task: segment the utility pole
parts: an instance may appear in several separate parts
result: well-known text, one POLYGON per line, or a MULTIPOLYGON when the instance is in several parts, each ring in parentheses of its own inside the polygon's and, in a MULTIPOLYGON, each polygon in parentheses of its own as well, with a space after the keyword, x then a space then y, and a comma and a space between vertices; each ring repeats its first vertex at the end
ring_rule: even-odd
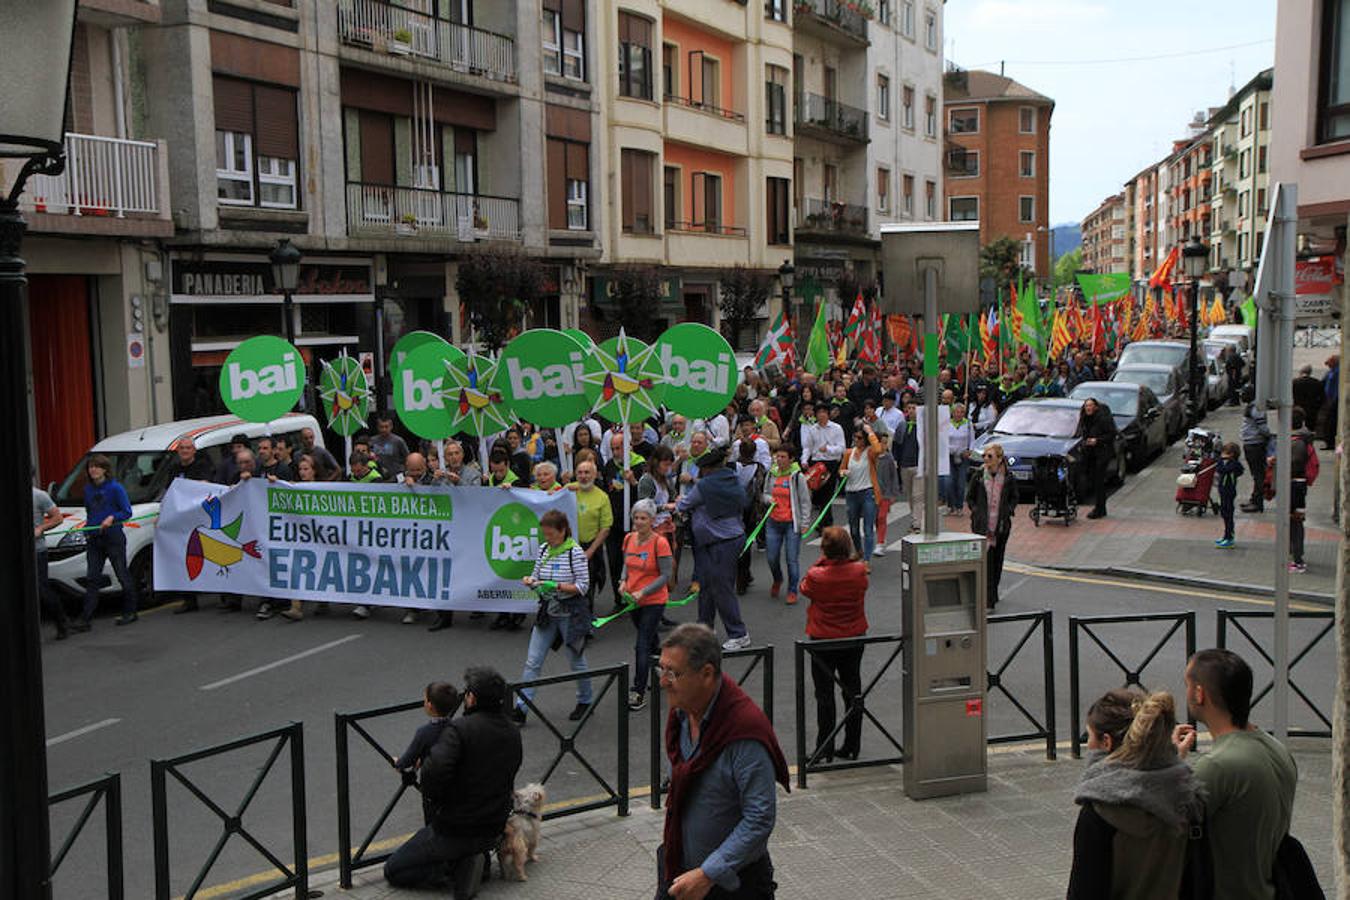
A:
MULTIPOLYGON (((1350 499, 1350 468, 1340 458, 1334 457, 1337 482, 1336 487, 1342 512, 1339 522, 1340 535, 1335 596, 1335 625, 1337 674, 1332 715, 1333 746, 1332 775, 1333 844, 1332 857, 1337 897, 1350 898, 1350 515, 1346 515, 1347 503, 1350 499)), ((1350 346, 1345 326, 1350 317, 1350 294, 1342 292, 1341 333, 1337 433, 1329 436, 1334 449, 1342 445, 1346 428, 1346 417, 1350 407, 1347 395, 1350 391, 1350 378, 1345 367, 1346 353, 1350 346)))

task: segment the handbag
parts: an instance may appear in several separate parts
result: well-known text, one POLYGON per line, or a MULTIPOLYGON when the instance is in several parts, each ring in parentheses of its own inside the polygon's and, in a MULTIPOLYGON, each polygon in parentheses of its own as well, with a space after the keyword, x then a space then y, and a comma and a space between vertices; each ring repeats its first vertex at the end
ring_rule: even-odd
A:
POLYGON ((818 491, 827 479, 829 474, 828 467, 822 462, 817 462, 810 467, 806 473, 808 489, 812 491, 818 491))
POLYGON ((1202 809, 1193 815, 1189 824, 1181 889, 1179 895, 1184 900, 1213 900, 1214 888, 1213 858, 1208 836, 1208 824, 1202 809))
POLYGON ((1315 870, 1301 842, 1290 834, 1286 834, 1277 849, 1274 874, 1276 900, 1325 900, 1325 895, 1318 881, 1315 870))

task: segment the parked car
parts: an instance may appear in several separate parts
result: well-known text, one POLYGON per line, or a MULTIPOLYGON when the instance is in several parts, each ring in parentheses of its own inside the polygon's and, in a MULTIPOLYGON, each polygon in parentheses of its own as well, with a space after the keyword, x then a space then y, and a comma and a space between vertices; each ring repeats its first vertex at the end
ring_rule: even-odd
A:
MULTIPOLYGON (((1176 369, 1183 389, 1183 401, 1189 401, 1189 368, 1191 357, 1189 342, 1166 340, 1149 340, 1130 343, 1122 352, 1119 362, 1120 367, 1142 364, 1156 364, 1169 365, 1176 369)), ((1189 404, 1182 406, 1187 415, 1183 428, 1204 417, 1207 408, 1197 399, 1193 409, 1189 404)), ((1202 360, 1199 365, 1203 366, 1202 360)))
POLYGON ((1236 341, 1244 357, 1250 364, 1254 348, 1254 335, 1252 327, 1242 324, 1226 324, 1213 327, 1207 336, 1211 339, 1230 339, 1236 341))
POLYGON ((1234 353, 1241 353, 1240 348, 1236 341, 1228 339, 1217 339, 1207 338, 1202 343, 1203 353, 1207 362, 1207 395, 1210 410, 1216 408, 1226 401, 1229 389, 1229 378, 1223 355, 1225 349, 1231 348, 1234 353))
POLYGON ((1094 398, 1110 409, 1125 450, 1127 467, 1131 471, 1138 471, 1151 459, 1162 452, 1167 446, 1166 424, 1162 405, 1149 387, 1142 385, 1103 381, 1079 383, 1068 396, 1081 404, 1085 399, 1094 398))
MULTIPOLYGON (((242 433, 253 439, 266 435, 290 437, 293 446, 300 447, 299 433, 308 426, 317 435, 322 433, 314 416, 294 413, 268 423, 246 423, 233 416, 216 416, 160 424, 107 437, 96 444, 51 493, 65 520, 63 525, 46 533, 51 585, 69 594, 83 596, 86 583, 85 537, 84 498, 88 460, 94 453, 109 456, 113 476, 126 489, 134 520, 125 526, 128 565, 143 606, 153 604, 153 542, 160 502, 171 480, 179 440, 193 438, 200 453, 217 466, 233 435, 242 433)), ((106 564, 100 594, 109 595, 120 591, 110 565, 106 564)))
MULTIPOLYGON (((1021 491, 1029 494, 1033 492, 1033 468, 1035 460, 1046 455, 1063 456, 1069 460, 1070 476, 1080 495, 1087 488, 1086 475, 1079 464, 1079 438, 1075 437, 1082 401, 1065 398, 1036 398, 1017 402, 1004 411, 991 430, 974 441, 972 454, 977 456, 986 444, 995 443, 1002 445, 1012 473, 1017 480, 1021 491)), ((1117 442, 1116 463, 1110 479, 1116 483, 1124 479, 1126 468, 1126 452, 1123 442, 1117 442)))
POLYGON ((1141 385, 1150 389, 1162 406, 1166 438, 1169 443, 1179 437, 1187 427, 1186 387, 1180 370, 1168 364, 1138 364, 1120 365, 1110 378, 1112 382, 1141 385))

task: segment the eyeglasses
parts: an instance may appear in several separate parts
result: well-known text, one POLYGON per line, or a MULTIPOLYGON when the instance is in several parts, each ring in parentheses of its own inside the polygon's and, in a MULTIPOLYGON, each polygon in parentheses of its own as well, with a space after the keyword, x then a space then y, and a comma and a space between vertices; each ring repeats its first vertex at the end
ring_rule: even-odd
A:
POLYGON ((654 669, 660 681, 670 680, 675 681, 685 673, 676 671, 659 665, 655 665, 654 669))

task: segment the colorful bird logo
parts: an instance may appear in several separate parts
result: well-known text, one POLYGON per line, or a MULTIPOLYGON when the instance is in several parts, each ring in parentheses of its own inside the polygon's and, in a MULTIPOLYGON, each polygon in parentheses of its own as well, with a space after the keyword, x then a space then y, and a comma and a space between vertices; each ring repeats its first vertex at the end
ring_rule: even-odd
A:
POLYGON ((330 426, 336 433, 346 436, 354 434, 364 428, 370 405, 370 391, 368 379, 358 360, 344 354, 331 362, 323 361, 319 389, 319 396, 327 412, 330 426))
POLYGON ((231 522, 221 526, 221 504, 219 498, 210 495, 200 504, 211 520, 208 529, 194 528, 187 542, 186 567, 190 579, 194 580, 200 575, 207 561, 219 566, 218 574, 228 575, 229 568, 238 563, 247 555, 257 559, 261 559, 256 540, 240 544, 238 538, 243 518, 242 513, 231 522))

